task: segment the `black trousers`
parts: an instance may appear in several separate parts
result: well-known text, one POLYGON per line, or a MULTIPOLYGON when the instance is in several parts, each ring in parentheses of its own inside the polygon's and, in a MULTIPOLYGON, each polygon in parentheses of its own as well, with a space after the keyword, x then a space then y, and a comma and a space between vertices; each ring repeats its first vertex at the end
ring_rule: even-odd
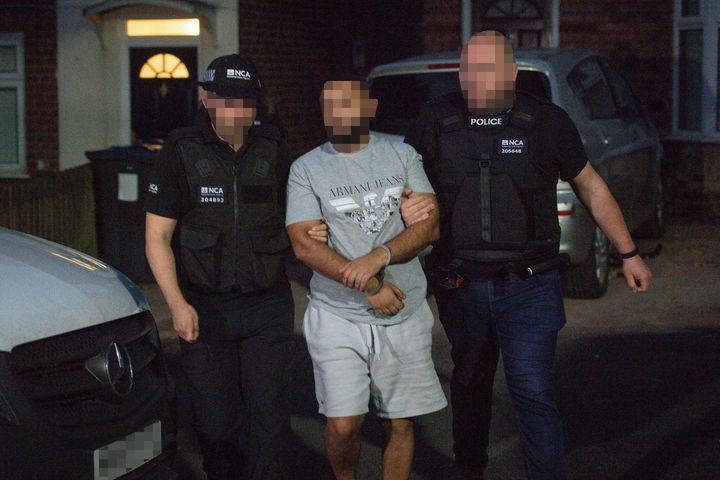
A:
POLYGON ((289 290, 272 296, 252 306, 231 311, 209 311, 208 306, 196 303, 200 320, 200 334, 197 341, 190 343, 180 339, 182 367, 188 382, 194 414, 194 424, 203 455, 203 465, 209 480, 224 479, 277 480, 290 478, 285 462, 287 445, 290 435, 290 417, 286 399, 290 363, 294 344, 293 335, 294 311, 292 296, 289 290))

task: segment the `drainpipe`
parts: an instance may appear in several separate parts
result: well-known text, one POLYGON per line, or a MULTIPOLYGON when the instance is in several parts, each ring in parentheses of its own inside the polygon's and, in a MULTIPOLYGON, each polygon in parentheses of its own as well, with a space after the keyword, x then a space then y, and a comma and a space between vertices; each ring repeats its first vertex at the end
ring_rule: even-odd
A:
POLYGON ((463 47, 466 44, 470 37, 472 33, 472 0, 461 0, 461 43, 463 47))
POLYGON ((555 48, 559 46, 559 32, 560 10, 559 4, 561 0, 552 0, 551 9, 551 28, 550 45, 548 46, 555 48))

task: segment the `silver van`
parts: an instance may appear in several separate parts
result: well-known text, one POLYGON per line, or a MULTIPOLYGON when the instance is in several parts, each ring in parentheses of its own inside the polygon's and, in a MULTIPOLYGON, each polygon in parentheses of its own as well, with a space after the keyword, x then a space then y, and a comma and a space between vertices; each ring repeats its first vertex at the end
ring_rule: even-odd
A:
MULTIPOLYGON (((519 69, 516 88, 549 100, 563 108, 575 123, 592 164, 605 180, 620 206, 633 234, 659 238, 664 229, 664 207, 660 168, 663 151, 658 132, 643 111, 638 100, 623 77, 602 58, 590 50, 576 49, 521 48, 514 52, 519 69)), ((371 124, 372 133, 402 142, 407 127, 417 114, 421 105, 430 99, 460 89, 458 74, 460 57, 458 52, 415 57, 376 67, 368 76, 371 92, 379 101, 377 113, 371 124)), ((562 275, 566 295, 579 298, 598 298, 605 294, 608 281, 608 241, 579 200, 568 183, 559 181, 557 188, 559 221, 562 229, 561 251, 570 255, 572 265, 562 275)))
POLYGON ((170 387, 157 329, 146 300, 139 288, 121 273, 93 257, 55 243, 0 227, 0 478, 134 479, 139 478, 176 478, 170 467, 176 448, 174 419, 169 401, 170 387))

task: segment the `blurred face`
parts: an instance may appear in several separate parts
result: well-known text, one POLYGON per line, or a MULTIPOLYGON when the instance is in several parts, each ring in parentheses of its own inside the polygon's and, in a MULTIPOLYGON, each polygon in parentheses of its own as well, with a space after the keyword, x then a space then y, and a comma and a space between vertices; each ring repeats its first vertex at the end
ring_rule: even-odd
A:
POLYGON ((377 107, 377 100, 370 98, 368 90, 358 81, 327 81, 324 86, 321 96, 321 101, 324 124, 332 143, 344 144, 361 142, 361 137, 369 135, 369 120, 374 117, 377 107))
POLYGON ((221 97, 212 92, 201 89, 201 98, 202 102, 209 114, 216 132, 221 138, 229 143, 236 144, 241 144, 247 132, 253 124, 256 116, 256 98, 229 98, 221 97))
POLYGON ((459 74, 461 87, 469 108, 477 113, 489 113, 510 108, 514 102, 515 81, 517 73, 517 64, 514 62, 512 48, 505 43, 505 39, 497 33, 488 32, 473 36, 463 49, 459 74))

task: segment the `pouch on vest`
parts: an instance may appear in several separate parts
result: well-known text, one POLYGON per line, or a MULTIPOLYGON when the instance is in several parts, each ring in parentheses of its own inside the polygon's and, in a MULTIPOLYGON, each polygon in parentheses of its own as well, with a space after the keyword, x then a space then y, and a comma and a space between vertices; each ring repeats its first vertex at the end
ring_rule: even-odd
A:
POLYGON ((252 232, 252 247, 253 253, 252 260, 253 280, 257 289, 262 289, 269 288, 275 284, 280 276, 283 270, 287 252, 290 247, 290 243, 283 225, 279 225, 275 227, 255 227, 252 232))
POLYGON ((195 287, 204 290, 213 290, 219 288, 221 277, 222 253, 219 245, 221 230, 210 227, 206 229, 193 228, 183 225, 180 231, 179 239, 180 249, 180 264, 184 279, 195 287))

